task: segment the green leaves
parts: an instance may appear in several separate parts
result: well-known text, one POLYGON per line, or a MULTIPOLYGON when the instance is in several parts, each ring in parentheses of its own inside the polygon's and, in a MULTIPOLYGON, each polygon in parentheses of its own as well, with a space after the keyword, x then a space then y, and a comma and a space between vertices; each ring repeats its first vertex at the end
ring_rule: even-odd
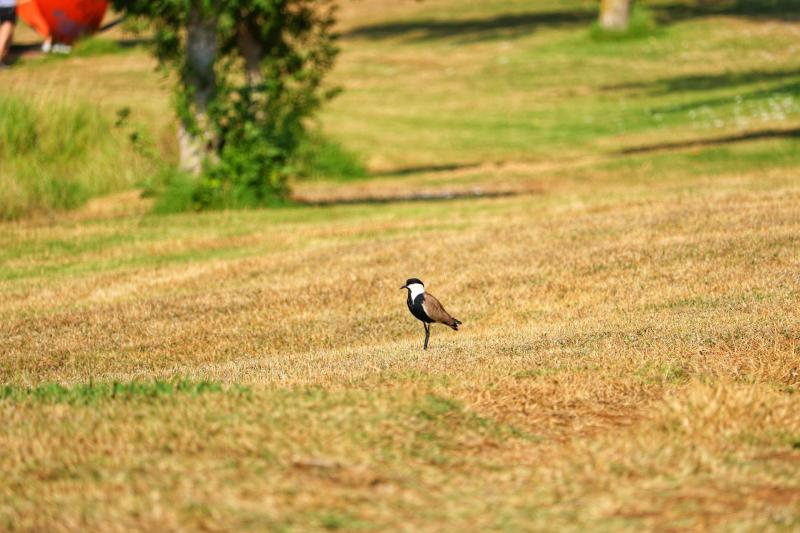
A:
POLYGON ((286 196, 290 162, 306 134, 303 124, 335 90, 323 87, 324 75, 332 68, 337 49, 333 32, 334 10, 330 0, 113 0, 114 8, 150 19, 155 31, 155 54, 164 68, 178 72, 175 108, 184 128, 208 147, 193 203, 197 208, 267 204, 286 196), (213 27, 216 37, 212 71, 198 72, 196 58, 187 57, 192 31, 187 31, 191 14, 195 22, 198 12, 204 19, 204 25, 213 27))

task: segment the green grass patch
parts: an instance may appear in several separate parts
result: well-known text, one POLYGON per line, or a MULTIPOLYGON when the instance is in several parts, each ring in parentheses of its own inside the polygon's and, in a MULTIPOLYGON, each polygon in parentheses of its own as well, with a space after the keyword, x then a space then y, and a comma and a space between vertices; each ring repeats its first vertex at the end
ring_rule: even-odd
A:
POLYGON ((134 382, 91 383, 68 386, 52 383, 47 383, 29 387, 7 385, 0 387, 0 401, 24 402, 31 401, 38 403, 57 404, 85 405, 108 400, 130 400, 139 398, 152 399, 170 398, 179 395, 197 396, 208 393, 232 392, 240 394, 249 392, 249 388, 239 385, 233 385, 226 388, 219 383, 203 381, 197 382, 186 380, 163 381, 158 380, 150 382, 134 382))
POLYGON ((375 530, 376 526, 370 522, 357 518, 352 513, 333 510, 310 513, 308 517, 312 523, 317 522, 322 529, 330 531, 345 530, 351 531, 354 530, 375 530))
POLYGON ((191 176, 176 169, 164 168, 158 174, 157 181, 148 192, 157 198, 153 207, 153 213, 160 214, 178 213, 192 211, 194 207, 194 195, 196 188, 196 180, 191 176))
POLYGON ((646 383, 671 384, 677 384, 687 382, 689 378, 689 373, 683 364, 677 361, 657 362, 646 361, 636 369, 635 376, 642 381, 646 383))
POLYGON ((233 184, 216 179, 192 176, 178 169, 164 167, 155 178, 158 184, 147 192, 157 197, 152 212, 156 214, 169 214, 173 213, 239 209, 250 209, 286 207, 294 204, 290 199, 273 196, 260 196, 257 191, 241 184, 233 184))
POLYGON ((71 54, 77 57, 89 57, 121 53, 131 49, 125 47, 116 40, 107 39, 95 36, 87 38, 77 42, 73 48, 71 54))
POLYGON ((299 147, 295 164, 300 178, 311 179, 328 179, 344 181, 367 178, 368 174, 363 163, 356 154, 346 149, 341 143, 319 134, 311 134, 299 147))
POLYGON ((463 414, 463 407, 459 401, 435 395, 430 394, 425 396, 422 400, 417 403, 418 416, 426 420, 435 421, 451 416, 457 416, 463 414))

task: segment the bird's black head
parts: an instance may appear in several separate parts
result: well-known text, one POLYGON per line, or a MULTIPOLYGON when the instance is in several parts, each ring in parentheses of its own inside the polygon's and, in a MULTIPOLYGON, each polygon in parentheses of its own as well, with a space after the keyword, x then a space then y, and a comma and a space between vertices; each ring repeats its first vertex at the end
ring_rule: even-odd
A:
POLYGON ((423 282, 417 278, 409 278, 408 280, 407 278, 405 285, 400 288, 403 289, 408 289, 410 285, 417 284, 424 286, 423 282))

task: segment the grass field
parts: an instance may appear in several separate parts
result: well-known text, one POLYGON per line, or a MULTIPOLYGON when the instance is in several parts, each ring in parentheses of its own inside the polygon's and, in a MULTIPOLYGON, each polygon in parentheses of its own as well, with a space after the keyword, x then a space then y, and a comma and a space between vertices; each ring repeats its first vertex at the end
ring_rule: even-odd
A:
MULTIPOLYGON (((0 227, 0 530, 496 531, 551 530, 795 530, 800 528, 800 92, 800 18, 793 2, 764 2, 760 11, 747 2, 649 2, 637 16, 654 23, 641 35, 612 39, 593 32, 594 1, 370 1, 344 3, 341 14, 342 52, 333 81, 346 89, 319 118, 326 136, 362 158, 370 172, 366 179, 297 181, 295 206, 272 210, 156 215, 134 189, 138 174, 75 210, 37 213, 0 227), (464 323, 459 333, 434 326, 429 351, 422 352, 423 329, 408 313, 399 285, 415 275, 464 323)), ((30 57, 1 75, 10 96, 24 101, 35 86, 69 87, 68 97, 110 124, 122 105, 165 160, 173 156, 168 92, 144 50, 135 47, 114 53, 45 61, 30 57)))

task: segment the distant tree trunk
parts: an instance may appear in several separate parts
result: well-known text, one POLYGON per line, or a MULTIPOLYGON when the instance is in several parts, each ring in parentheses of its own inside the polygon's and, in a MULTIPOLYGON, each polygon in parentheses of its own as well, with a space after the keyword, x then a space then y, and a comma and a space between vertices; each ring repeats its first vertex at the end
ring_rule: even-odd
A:
POLYGON ((256 30, 250 20, 241 20, 237 27, 237 44, 240 52, 245 61, 245 73, 248 84, 253 85, 260 84, 263 80, 261 69, 261 61, 263 57, 263 51, 261 46, 255 35, 256 30))
POLYGON ((216 81, 214 68, 217 52, 217 24, 216 15, 204 14, 195 0, 190 8, 187 21, 186 48, 185 63, 181 74, 184 88, 187 92, 188 116, 181 117, 178 135, 179 140, 181 168, 196 175, 200 173, 204 159, 214 153, 216 143, 208 115, 208 106, 216 91, 216 81))
POLYGON ((601 0, 600 19, 600 24, 603 29, 614 31, 622 31, 627 29, 630 15, 632 0, 601 0))

